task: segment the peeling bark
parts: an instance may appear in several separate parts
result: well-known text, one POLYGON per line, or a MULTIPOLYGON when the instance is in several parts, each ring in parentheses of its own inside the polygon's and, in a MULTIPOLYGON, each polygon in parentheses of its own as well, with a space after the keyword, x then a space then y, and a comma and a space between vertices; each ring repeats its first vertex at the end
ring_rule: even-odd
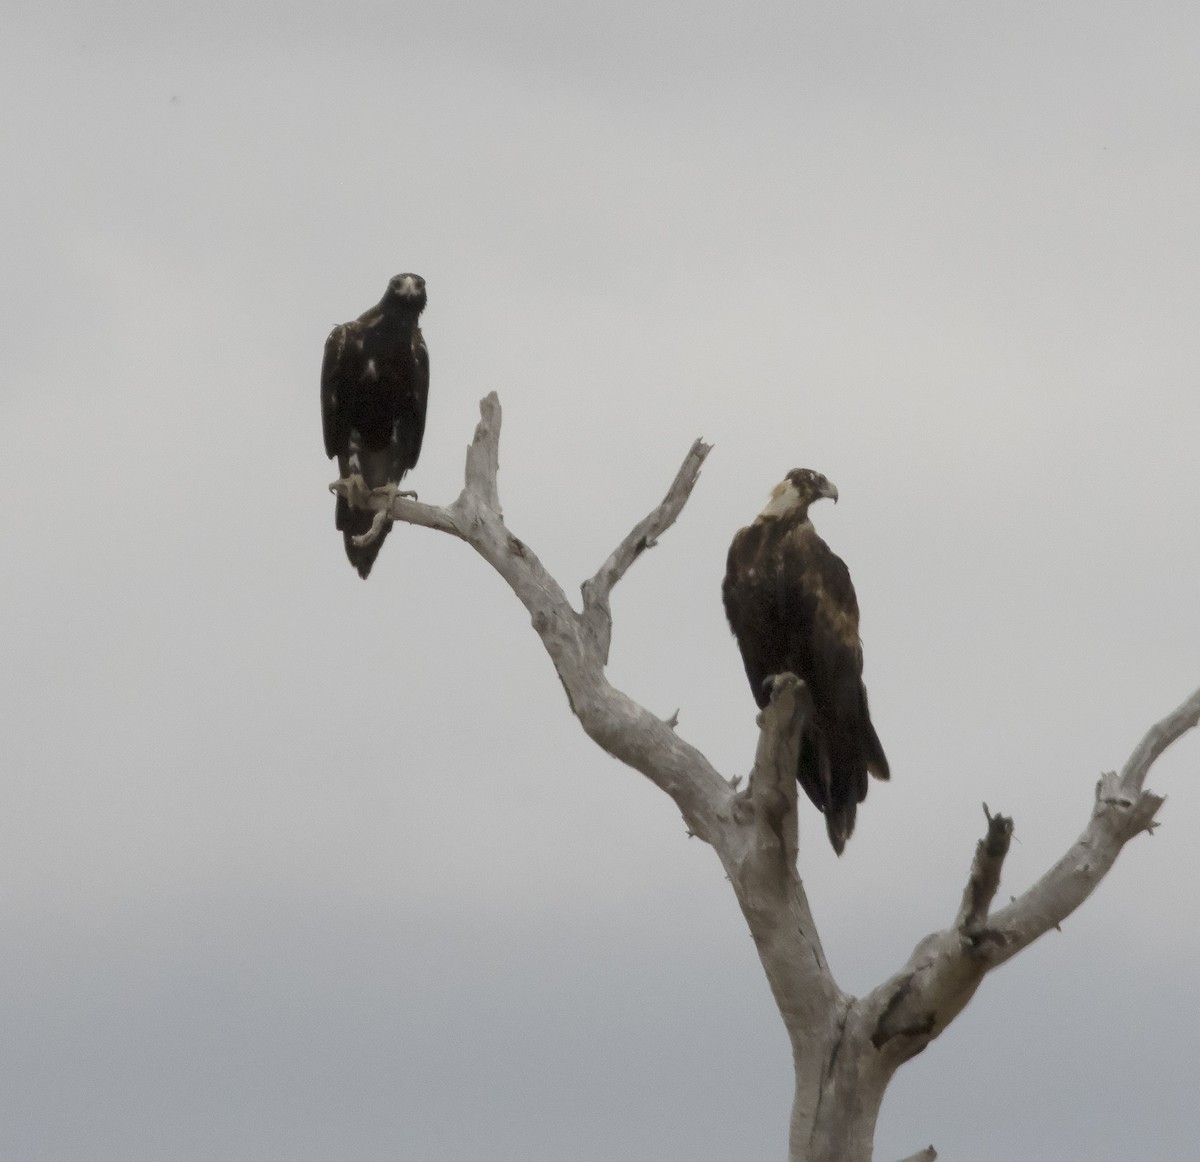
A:
MULTIPOLYGON (((788 1162, 870 1162, 876 1118, 888 1083, 898 1067, 922 1051, 962 1010, 986 975, 1059 923, 1090 895, 1131 837, 1151 829, 1164 799, 1142 789, 1149 767, 1169 745, 1200 722, 1200 690, 1147 732, 1120 774, 1106 773, 1097 785, 1090 821, 1074 844, 1030 889, 1004 908, 991 912, 1012 833, 1012 819, 986 811, 987 831, 977 846, 954 923, 920 941, 907 962, 888 980, 860 999, 842 992, 830 972, 796 865, 798 843, 796 757, 800 728, 809 708, 808 692, 794 675, 780 675, 759 721, 761 731, 753 769, 746 790, 738 792, 739 778, 725 779, 677 731, 678 713, 663 721, 611 685, 604 673, 612 632, 610 591, 626 572, 676 522, 693 489, 710 446, 695 441, 662 501, 636 525, 582 588, 582 610, 576 610, 529 545, 507 530, 498 491, 500 405, 494 392, 481 402, 481 418, 467 453, 464 490, 445 508, 373 492, 364 501, 378 515, 448 533, 465 541, 501 575, 525 606, 562 682, 571 710, 597 745, 646 776, 673 798, 691 833, 713 846, 733 886, 791 1042, 795 1076, 788 1162)), ((937 1155, 931 1145, 903 1162, 931 1162, 937 1155)), ((330 487, 345 494, 345 481, 330 487)))

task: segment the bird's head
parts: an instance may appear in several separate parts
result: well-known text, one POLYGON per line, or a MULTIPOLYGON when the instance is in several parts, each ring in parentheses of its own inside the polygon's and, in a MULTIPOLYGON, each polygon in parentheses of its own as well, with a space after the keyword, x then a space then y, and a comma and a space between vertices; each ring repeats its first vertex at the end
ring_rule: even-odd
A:
POLYGON ((412 273, 402 273, 392 277, 389 281, 385 299, 411 308, 415 307, 418 311, 423 310, 426 304, 426 286, 424 278, 412 273))
POLYGON ((761 516, 805 515, 810 504, 821 498, 830 498, 837 502, 838 492, 837 487, 822 474, 809 469, 792 469, 772 491, 771 499, 761 516))

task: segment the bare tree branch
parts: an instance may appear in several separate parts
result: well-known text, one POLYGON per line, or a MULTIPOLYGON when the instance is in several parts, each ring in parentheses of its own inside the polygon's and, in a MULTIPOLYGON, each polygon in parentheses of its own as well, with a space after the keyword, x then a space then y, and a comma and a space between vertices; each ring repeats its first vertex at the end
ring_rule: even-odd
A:
MULTIPOLYGON (((378 522, 373 520, 372 529, 361 536, 361 543, 367 543, 377 535, 376 523, 381 525, 384 517, 438 530, 457 536, 462 536, 455 523, 453 509, 426 504, 410 499, 389 497, 381 489, 378 494, 366 496, 365 504, 380 518, 378 522)), ((349 480, 344 477, 329 484, 330 491, 346 498, 353 503, 358 503, 359 498, 349 480)))
POLYGON ((1102 775, 1097 785, 1091 819, 1086 828, 1066 854, 1026 892, 991 917, 987 926, 994 937, 988 953, 993 964, 1002 963, 1054 928, 1092 893, 1116 860, 1126 842, 1142 831, 1151 831, 1164 798, 1142 789, 1151 764, 1175 741, 1200 723, 1200 689, 1182 704, 1148 730, 1134 750, 1119 776, 1111 771, 1102 775))
MULTIPOLYGON (((497 395, 491 393, 480 402, 481 417, 467 452, 464 489, 452 504, 443 508, 400 497, 390 501, 375 494, 367 500, 372 509, 386 504, 391 519, 446 531, 470 544, 504 579, 532 616, 531 620, 555 666, 572 709, 587 732, 607 752, 645 774, 676 801, 691 832, 711 843, 724 825, 732 806, 733 790, 700 753, 681 738, 673 725, 660 719, 610 685, 603 673, 608 645, 572 606, 559 584, 528 545, 509 531, 502 517, 497 480, 502 413, 497 395)), ((674 522, 691 492, 708 447, 697 440, 664 501, 641 523, 656 537, 674 522)), ((604 597, 637 556, 625 560, 620 546, 608 560, 614 567, 599 582, 604 597)))
POLYGON ((610 594, 615 585, 644 551, 655 546, 658 539, 677 519, 697 482, 701 466, 712 447, 698 438, 693 444, 662 502, 635 526, 594 575, 582 585, 584 622, 597 641, 603 661, 607 662, 611 633, 610 594))
POLYGON ((968 883, 955 924, 957 928, 973 941, 978 938, 986 923, 989 910, 999 885, 1001 869, 1009 848, 1013 826, 1011 819, 1001 815, 992 816, 985 803, 984 812, 988 822, 988 834, 978 843, 968 883))
MULTIPOLYGON (((761 733, 749 785, 741 793, 677 732, 678 711, 665 722, 610 685, 604 672, 611 636, 610 592, 635 561, 678 518, 697 481, 709 445, 695 441, 662 502, 637 524, 582 587, 583 609, 578 612, 530 547, 508 530, 502 515, 498 489, 500 406, 494 392, 481 402, 481 417, 467 453, 464 490, 444 508, 380 490, 361 496, 342 480, 332 488, 385 518, 437 529, 463 539, 497 570, 525 606, 561 681, 571 709, 590 737, 612 756, 645 774, 677 803, 689 831, 714 846, 734 888, 792 1043, 795 1083, 789 1149, 791 1162, 867 1162, 883 1092, 896 1069, 934 1039, 966 1004, 986 974, 1056 925, 1090 894, 1131 837, 1152 827, 1163 798, 1142 789, 1148 770, 1167 746, 1200 722, 1200 690, 1148 732, 1119 775, 1106 773, 1098 783, 1090 822, 1070 850, 1019 899, 991 914, 1012 832, 1012 819, 987 812, 988 832, 978 843, 957 915, 950 927, 922 939, 900 972, 859 1000, 841 992, 830 972, 796 865, 798 848, 796 763, 801 727, 811 708, 807 690, 794 675, 777 675, 770 702, 759 718, 761 733)), ((938 1156, 930 1146, 904 1162, 930 1162, 938 1156)))
POLYGON ((969 1000, 985 974, 1058 925, 1088 897, 1110 869, 1126 842, 1151 826, 1163 798, 1141 789, 1149 766, 1174 741, 1200 722, 1200 690, 1148 732, 1127 762, 1123 776, 1108 772, 1098 782, 1090 822, 1071 848, 1031 888, 1007 906, 987 916, 1012 828, 1011 819, 989 815, 988 836, 980 842, 954 927, 924 938, 903 969, 861 1002, 874 1018, 873 1041, 878 1049, 899 1039, 891 1048, 905 1060, 939 1034, 969 1000))
POLYGON ((1116 773, 1108 772, 1098 781, 1090 822, 1074 844, 1038 881, 1014 901, 991 916, 987 927, 993 938, 987 951, 993 966, 1004 962, 1056 927, 1088 898, 1110 869, 1127 841, 1140 832, 1149 830, 1164 798, 1144 791, 1129 799, 1116 773))
POLYGON ((747 825, 743 830, 743 859, 751 852, 774 851, 786 866, 794 868, 798 849, 797 792, 796 774, 800 737, 804 722, 811 713, 811 699, 806 687, 794 674, 781 674, 773 680, 769 705, 758 716, 760 733, 755 759, 746 790, 737 798, 733 820, 747 825))
POLYGON ((759 949, 760 956, 793 1040, 809 1038, 828 1022, 828 1006, 841 996, 829 969, 796 865, 798 840, 796 771, 800 737, 804 721, 811 712, 811 700, 806 686, 791 673, 775 677, 769 705, 758 715, 761 731, 754 765, 746 791, 737 795, 729 827, 719 851, 759 949))
POLYGON ((1200 688, 1188 699, 1149 730, 1128 759, 1121 773, 1121 783, 1125 786, 1140 792, 1147 774, 1154 761, 1175 741, 1200 723, 1200 688))

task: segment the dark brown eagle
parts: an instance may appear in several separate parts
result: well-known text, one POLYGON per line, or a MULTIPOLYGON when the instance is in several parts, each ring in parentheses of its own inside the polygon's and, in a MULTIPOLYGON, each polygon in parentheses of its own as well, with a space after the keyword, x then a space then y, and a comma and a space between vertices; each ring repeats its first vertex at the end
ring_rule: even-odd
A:
POLYGON ((727 616, 740 650, 751 689, 760 709, 769 703, 771 677, 789 671, 806 683, 814 706, 801 739, 797 776, 808 797, 824 814, 830 842, 839 855, 854 828, 857 805, 866 797, 869 773, 880 779, 889 779, 888 763, 869 716, 867 693, 861 677, 863 664, 857 600, 847 567, 816 533, 807 515, 810 504, 823 496, 838 500, 837 488, 822 475, 807 469, 795 469, 773 490, 770 502, 749 527, 739 529, 730 546, 722 593, 727 616))
MULTIPOLYGON (((404 475, 417 464, 425 426, 429 380, 428 352, 417 321, 427 302, 425 279, 406 272, 391 278, 381 301, 354 320, 334 327, 325 344, 321 383, 321 400, 325 451, 330 458, 337 457, 341 477, 352 481, 360 500, 371 490, 386 489, 394 496, 404 475)), ((342 531, 347 557, 365 580, 392 524, 387 520, 375 541, 359 547, 352 539, 370 530, 374 514, 366 507, 358 507, 339 494, 336 501, 335 524, 342 531)))

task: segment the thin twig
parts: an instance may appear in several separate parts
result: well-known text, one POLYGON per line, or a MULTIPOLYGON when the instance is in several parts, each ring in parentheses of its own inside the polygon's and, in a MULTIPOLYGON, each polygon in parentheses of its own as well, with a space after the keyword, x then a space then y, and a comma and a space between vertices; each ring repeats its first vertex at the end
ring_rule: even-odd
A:
POLYGON ((1121 774, 1121 783, 1140 791, 1151 765, 1173 742, 1200 723, 1200 688, 1182 704, 1148 730, 1125 764, 1121 774))
POLYGON ((613 588, 642 553, 656 544, 658 539, 677 519, 695 487, 701 467, 712 446, 698 439, 692 445, 663 500, 631 530, 592 577, 582 584, 584 623, 600 649, 603 660, 607 662, 611 631, 610 595, 613 588))
POLYGON ((1012 819, 998 814, 993 816, 984 803, 984 812, 988 822, 987 835, 978 842, 969 878, 954 925, 973 941, 985 928, 990 907, 998 888, 1003 863, 1009 849, 1013 827, 1012 819))

